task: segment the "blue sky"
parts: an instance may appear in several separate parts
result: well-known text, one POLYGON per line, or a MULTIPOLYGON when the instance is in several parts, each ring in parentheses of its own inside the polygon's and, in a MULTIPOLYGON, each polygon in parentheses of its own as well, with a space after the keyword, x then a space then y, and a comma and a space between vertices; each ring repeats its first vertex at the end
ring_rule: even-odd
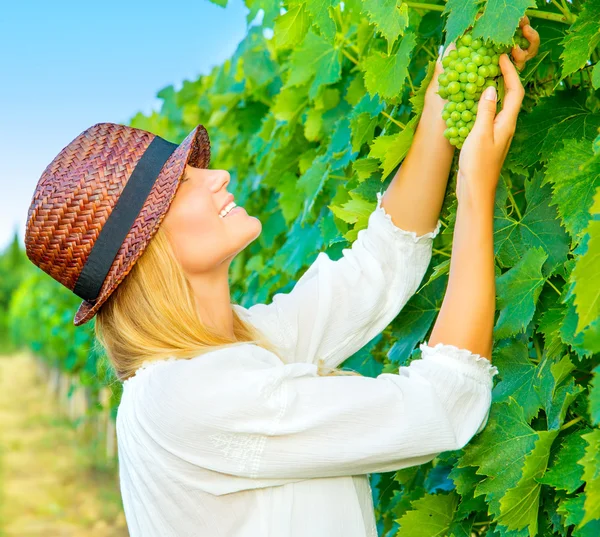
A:
POLYGON ((242 0, 230 0, 226 9, 204 0, 180 0, 174 3, 158 2, 154 0, 105 0, 98 2, 65 1, 51 2, 35 0, 26 2, 9 2, 3 7, 0 19, 0 100, 2 107, 0 120, 0 251, 6 247, 17 227, 22 245, 28 207, 39 177, 57 153, 82 131, 97 122, 127 123, 139 111, 146 113, 158 108, 160 102, 154 95, 169 83, 180 89, 183 79, 194 80, 231 56, 246 32, 246 8, 242 0))

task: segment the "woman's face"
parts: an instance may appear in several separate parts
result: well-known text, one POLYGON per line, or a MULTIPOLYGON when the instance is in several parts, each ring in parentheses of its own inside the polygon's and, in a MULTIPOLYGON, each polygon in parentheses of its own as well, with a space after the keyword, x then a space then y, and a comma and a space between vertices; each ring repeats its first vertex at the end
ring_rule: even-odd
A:
POLYGON ((199 168, 186 165, 184 177, 161 224, 167 228, 170 241, 180 262, 187 273, 192 274, 210 272, 223 266, 227 269, 235 256, 260 235, 262 228, 260 219, 248 215, 244 209, 240 207, 222 218, 219 214, 223 206, 231 196, 226 189, 230 181, 230 175, 228 171, 199 168))

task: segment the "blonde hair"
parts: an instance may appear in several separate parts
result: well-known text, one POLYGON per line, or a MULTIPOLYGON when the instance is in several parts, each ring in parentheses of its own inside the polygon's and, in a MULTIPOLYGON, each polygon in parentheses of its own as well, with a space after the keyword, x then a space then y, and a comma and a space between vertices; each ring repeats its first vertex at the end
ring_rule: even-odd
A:
MULTIPOLYGON (((217 333, 202 323, 197 313, 193 291, 186 276, 171 247, 167 232, 160 226, 129 273, 113 292, 96 314, 95 329, 96 340, 104 349, 118 379, 122 382, 134 375, 136 370, 146 361, 172 358, 189 359, 218 349, 253 343, 275 354, 283 361, 278 349, 255 327, 241 318, 232 307, 234 339, 217 333)), ((357 372, 326 367, 319 360, 318 371, 319 376, 350 375, 361 375, 357 372)))

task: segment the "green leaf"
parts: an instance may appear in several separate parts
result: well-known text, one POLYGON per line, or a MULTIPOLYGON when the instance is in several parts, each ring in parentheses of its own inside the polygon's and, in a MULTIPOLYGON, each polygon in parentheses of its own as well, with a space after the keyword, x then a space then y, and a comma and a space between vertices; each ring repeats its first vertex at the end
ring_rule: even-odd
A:
POLYGON ((496 279, 498 299, 499 318, 494 328, 494 339, 501 339, 523 332, 533 317, 536 301, 546 280, 542 275, 541 268, 548 256, 539 246, 528 250, 514 267, 496 279))
POLYGON ((583 8, 577 19, 571 26, 563 39, 562 43, 565 49, 561 55, 563 62, 562 78, 582 68, 590 57, 593 50, 600 42, 600 25, 598 22, 600 19, 600 2, 593 0, 589 0, 583 4, 583 8))
POLYGON ((226 7, 227 5, 228 0, 208 0, 211 2, 221 7, 226 7))
POLYGON ((538 513, 540 502, 541 485, 537 480, 545 473, 550 455, 551 446, 559 431, 553 431, 538 431, 538 438, 533 449, 525 456, 522 471, 522 476, 516 486, 508 490, 505 495, 500 501, 500 516, 496 519, 498 523, 512 531, 527 528, 530 535, 538 535, 538 513))
POLYGON ((569 374, 576 368, 566 354, 555 363, 551 363, 548 359, 541 361, 538 367, 538 381, 534 388, 539 394, 544 404, 544 409, 546 414, 547 428, 550 430, 558 430, 564 423, 566 413, 570 405, 583 390, 582 386, 575 386, 574 380, 569 374))
POLYGON ((300 44, 304 38, 310 26, 310 18, 308 13, 305 9, 305 4, 303 3, 289 9, 287 12, 275 19, 273 38, 277 49, 286 49, 294 47, 300 44))
POLYGON ((571 494, 583 484, 582 478, 583 474, 583 468, 576 463, 585 455, 585 447, 587 444, 581 435, 591 430, 589 428, 582 431, 575 431, 562 439, 561 447, 554 461, 550 466, 546 473, 537 480, 542 484, 546 484, 556 489, 564 490, 571 494))
POLYGON ((554 153, 548 163, 543 185, 544 184, 552 183, 552 204, 557 206, 558 212, 567 231, 576 242, 581 239, 590 218, 589 210, 593 202, 593 197, 600 185, 600 156, 594 156, 590 143, 584 140, 578 141, 571 139, 564 139, 564 147, 554 153))
POLYGON ((449 278, 445 275, 428 283, 412 296, 399 314, 394 323, 391 338, 394 343, 388 353, 388 359, 395 364, 406 365, 409 358, 414 350, 427 334, 439 312, 445 289, 449 278))
POLYGON ((335 40, 336 26, 334 20, 330 17, 329 8, 333 8, 340 0, 306 0, 306 7, 312 18, 315 26, 319 28, 321 34, 325 40, 332 44, 335 40))
POLYGON ((586 497, 584 505, 584 509, 585 515, 577 527, 580 528, 592 520, 600 518, 600 463, 598 459, 598 453, 600 453, 600 428, 581 436, 590 444, 586 448, 585 456, 577 463, 584 467, 583 479, 586 483, 585 491, 586 497))
POLYGON ((391 172, 402 160, 406 155, 411 145, 418 120, 418 116, 414 116, 402 131, 393 135, 380 136, 376 138, 370 148, 369 157, 380 159, 382 163, 383 175, 385 179, 391 172))
POLYGON ((329 163, 326 155, 320 155, 314 160, 312 166, 297 180, 297 188, 304 192, 304 209, 302 215, 301 224, 304 224, 310 213, 314 205, 315 200, 317 196, 321 191, 329 173, 329 163))
POLYGON ((388 56, 378 51, 374 51, 371 55, 362 61, 362 66, 365 73, 365 86, 370 95, 373 96, 377 93, 384 99, 392 99, 397 97, 402 94, 404 83, 408 74, 408 69, 411 59, 411 54, 416 44, 416 39, 414 33, 410 32, 404 36, 397 51, 393 56, 388 56))
MULTIPOLYGON (((600 287, 598 279, 600 274, 600 218, 590 221, 586 231, 589 235, 589 240, 586 253, 577 259, 577 263, 572 273, 571 278, 575 285, 573 291, 575 295, 574 303, 578 314, 578 320, 576 332, 578 332, 600 318, 600 287)), ((596 190, 595 202, 593 206, 594 214, 600 215, 600 186, 596 190), (599 209, 596 213, 594 208, 599 209)), ((596 155, 598 172, 597 181, 600 185, 600 158, 596 155)))
POLYGON ((501 379, 494 387, 493 402, 505 402, 512 398, 523 408, 524 419, 528 422, 537 414, 542 406, 542 402, 538 394, 533 388, 537 381, 538 367, 529 359, 527 346, 522 341, 512 340, 494 348, 493 355, 494 364, 499 368, 501 379))
POLYGON ((594 376, 590 383, 589 404, 589 412, 593 425, 598 426, 600 423, 600 364, 593 369, 594 376))
POLYGON ((455 41, 459 37, 475 22, 475 18, 479 10, 480 0, 447 0, 443 14, 448 15, 445 27, 446 35, 446 44, 455 41))
POLYGON ((524 16, 527 8, 536 7, 536 0, 512 0, 509 2, 506 0, 488 0, 483 15, 478 19, 473 28, 473 37, 482 37, 486 39, 490 39, 499 44, 510 44, 519 24, 520 19, 524 16))
MULTIPOLYGON (((557 511, 564 519, 564 524, 568 526, 577 525, 578 528, 585 516, 584 505, 587 500, 587 496, 585 492, 577 494, 574 498, 569 498, 560 502, 557 511)), ((574 537, 597 537, 600 533, 600 520, 592 520, 580 530, 576 529, 571 533, 574 537)))
POLYGON ((309 31, 299 48, 292 53, 288 66, 289 75, 284 88, 305 84, 312 80, 309 91, 310 98, 314 99, 321 86, 325 84, 332 84, 340 80, 341 72, 340 51, 332 47, 324 38, 309 31))
POLYGON ((600 62, 597 62, 593 68, 592 71, 592 84, 595 90, 600 88, 600 62))
POLYGON ((474 496, 478 496, 484 494, 489 507, 490 514, 500 515, 500 500, 510 488, 515 487, 521 478, 522 470, 527 454, 533 450, 539 437, 537 432, 530 427, 524 418, 522 408, 514 399, 509 398, 508 402, 494 403, 491 408, 488 424, 480 434, 475 436, 464 449, 464 453, 457 461, 456 467, 478 466, 477 474, 488 476, 475 486, 474 496))
POLYGON ((428 494, 412 502, 409 510, 399 518, 395 520, 400 526, 398 531, 395 535, 398 537, 428 537, 448 535, 448 530, 453 520, 455 511, 459 502, 459 497, 454 491, 447 494, 428 494))
POLYGON ((547 161, 554 151, 559 150, 564 140, 571 138, 578 140, 585 139, 592 141, 596 136, 600 127, 600 112, 593 113, 585 106, 586 94, 573 91, 560 91, 553 96, 542 100, 530 114, 521 114, 518 120, 516 132, 508 156, 508 161, 524 168, 529 168, 539 161, 547 161))
POLYGON ((376 28, 386 39, 388 43, 388 56, 390 53, 393 45, 399 36, 403 34, 408 25, 408 9, 406 4, 403 4, 401 0, 363 0, 362 5, 363 13, 366 14, 371 23, 375 24, 376 28))

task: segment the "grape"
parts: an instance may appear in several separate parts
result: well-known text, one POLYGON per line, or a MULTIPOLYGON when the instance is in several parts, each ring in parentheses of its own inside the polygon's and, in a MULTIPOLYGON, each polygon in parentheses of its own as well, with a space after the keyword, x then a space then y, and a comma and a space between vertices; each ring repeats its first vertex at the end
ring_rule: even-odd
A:
POLYGON ((453 81, 448 84, 447 89, 448 93, 452 95, 457 94, 460 90, 460 85, 457 81, 453 81))
POLYGON ((501 54, 510 52, 514 46, 518 45, 525 50, 529 47, 529 43, 523 35, 520 27, 513 34, 512 45, 498 45, 490 41, 479 38, 473 38, 470 31, 465 32, 456 42, 457 48, 449 52, 442 60, 443 71, 438 78, 439 88, 438 92, 441 97, 447 100, 441 114, 446 126, 444 133, 450 144, 460 149, 474 126, 479 100, 484 90, 488 87, 492 86, 497 88, 497 82, 502 75, 499 65, 499 58, 501 54))

